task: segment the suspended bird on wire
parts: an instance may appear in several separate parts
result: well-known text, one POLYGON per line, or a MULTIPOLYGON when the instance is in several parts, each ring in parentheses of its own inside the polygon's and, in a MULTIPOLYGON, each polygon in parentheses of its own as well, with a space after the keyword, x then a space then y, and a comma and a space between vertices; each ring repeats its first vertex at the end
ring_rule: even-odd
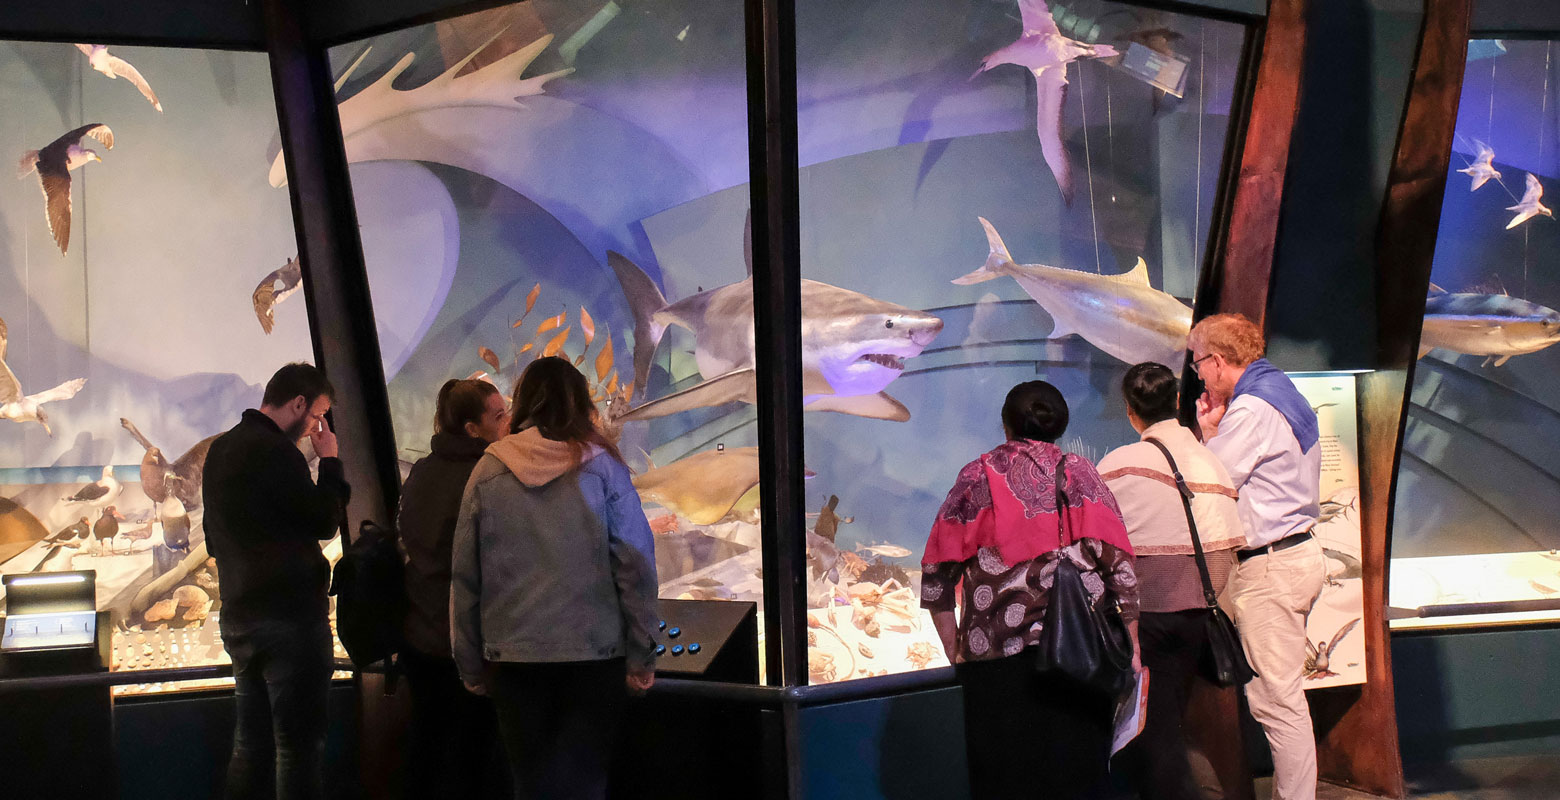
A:
POLYGON ((150 86, 137 69, 128 62, 109 53, 107 47, 102 45, 75 44, 77 48, 88 57, 90 66, 96 71, 113 79, 123 77, 136 87, 158 112, 162 112, 163 108, 150 86))
POLYGON ((1543 192, 1543 188, 1539 181, 1531 172, 1526 175, 1526 190, 1524 195, 1517 205, 1508 208, 1505 210, 1517 212, 1516 216, 1507 224, 1506 229, 1509 230, 1539 214, 1553 218, 1552 210, 1540 202, 1543 192))
POLYGON ((72 379, 44 392, 31 395, 24 394, 18 380, 5 361, 8 345, 7 330, 4 321, 0 318, 0 418, 22 423, 29 422, 38 422, 50 437, 54 435, 42 406, 47 403, 69 399, 75 396, 86 383, 86 378, 72 379))
POLYGON ((1067 89, 1066 66, 1076 59, 1118 56, 1118 51, 1110 45, 1084 43, 1062 35, 1044 0, 1018 0, 1023 32, 1018 40, 987 55, 973 77, 1000 64, 1016 64, 1027 68, 1035 76, 1037 101, 1037 131, 1043 155, 1055 178, 1065 203, 1070 205, 1074 194, 1072 172, 1062 140, 1062 115, 1067 89))
POLYGON ((46 201, 46 218, 52 235, 62 254, 66 253, 69 240, 72 211, 70 171, 81 167, 91 161, 102 161, 98 153, 81 145, 82 138, 89 136, 101 142, 109 149, 113 150, 114 136, 109 127, 100 123, 92 123, 71 131, 40 150, 26 152, 18 163, 18 178, 24 178, 36 169, 46 201))
POLYGON ((264 333, 271 334, 274 327, 274 307, 297 292, 301 287, 301 269, 299 260, 295 257, 289 260, 280 268, 268 274, 257 286, 252 295, 254 310, 264 333), (280 289, 275 288, 277 281, 281 283, 280 289))
POLYGON ((1477 155, 1475 159, 1468 167, 1458 170, 1459 173, 1468 175, 1473 179, 1469 191, 1476 191, 1491 178, 1499 180, 1502 174, 1493 168, 1494 151, 1487 145, 1481 141, 1475 140, 1477 155))

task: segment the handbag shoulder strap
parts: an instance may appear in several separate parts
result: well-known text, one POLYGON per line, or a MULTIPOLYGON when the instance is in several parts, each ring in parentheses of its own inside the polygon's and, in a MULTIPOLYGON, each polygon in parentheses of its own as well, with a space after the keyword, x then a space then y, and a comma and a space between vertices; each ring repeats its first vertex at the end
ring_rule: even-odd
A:
POLYGON ((1065 511, 1067 502, 1064 490, 1066 453, 1063 453, 1057 462, 1054 473, 1055 496, 1059 542, 1060 547, 1065 547, 1072 543, 1067 538, 1067 530, 1065 522, 1066 516, 1065 511))
POLYGON ((1200 542, 1200 538, 1190 502, 1193 496, 1168 449, 1164 444, 1155 438, 1149 437, 1144 440, 1158 448, 1169 464, 1184 510, 1207 607, 1217 607, 1217 599, 1213 589, 1203 550, 1200 542))

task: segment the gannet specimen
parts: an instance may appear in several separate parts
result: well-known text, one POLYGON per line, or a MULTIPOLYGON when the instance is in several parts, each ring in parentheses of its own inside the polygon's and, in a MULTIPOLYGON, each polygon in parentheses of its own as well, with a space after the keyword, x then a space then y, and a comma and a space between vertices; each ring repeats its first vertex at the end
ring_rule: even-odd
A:
POLYGON ((274 326, 274 307, 296 293, 301 287, 301 269, 299 261, 296 257, 289 260, 280 268, 269 273, 257 286, 252 295, 253 307, 263 331, 268 335, 272 333, 274 326), (280 290, 275 285, 279 280, 281 284, 280 290))
POLYGON ((72 379, 44 392, 32 395, 24 395, 18 380, 5 361, 8 344, 8 333, 4 321, 0 318, 0 418, 22 423, 29 422, 38 422, 50 437, 54 435, 42 407, 46 403, 65 400, 74 397, 84 385, 86 378, 72 379))
POLYGON ((163 108, 155 94, 143 76, 128 62, 110 54, 106 45, 75 44, 77 48, 88 57, 90 66, 96 71, 113 79, 123 77, 136 87, 158 112, 162 112, 163 108))
POLYGON ((96 508, 109 507, 117 500, 123 490, 123 485, 113 476, 113 466, 105 465, 102 469, 102 476, 99 480, 84 486, 71 496, 61 499, 66 503, 82 503, 96 508))
POLYGON ((1475 159, 1468 167, 1458 170, 1459 173, 1468 175, 1473 179, 1469 191, 1476 191, 1490 179, 1500 179, 1502 174, 1493 168, 1492 161, 1495 153, 1490 147, 1481 141, 1475 140, 1477 155, 1475 159))
POLYGON ((1526 191, 1522 198, 1517 205, 1508 208, 1505 210, 1517 212, 1516 216, 1507 224, 1506 229, 1509 230, 1539 214, 1554 218, 1551 210, 1540 202, 1543 192, 1543 188, 1538 179, 1531 172, 1526 175, 1526 191))
POLYGON ((62 254, 66 253, 69 239, 72 208, 70 171, 81 167, 91 161, 102 161, 98 153, 80 145, 83 137, 89 136, 101 142, 111 151, 114 145, 114 135, 107 125, 92 123, 70 131, 40 150, 27 151, 18 162, 18 179, 24 178, 36 169, 46 201, 46 218, 52 235, 62 254))
POLYGON ((1062 35, 1044 0, 1018 0, 1023 30, 1018 40, 986 56, 973 78, 999 64, 1015 64, 1027 68, 1035 76, 1037 101, 1037 132, 1045 160, 1053 173, 1065 203, 1070 206, 1074 193, 1071 169, 1062 140, 1062 114, 1067 88, 1066 65, 1077 59, 1115 56, 1119 53, 1113 46, 1080 42, 1062 35))

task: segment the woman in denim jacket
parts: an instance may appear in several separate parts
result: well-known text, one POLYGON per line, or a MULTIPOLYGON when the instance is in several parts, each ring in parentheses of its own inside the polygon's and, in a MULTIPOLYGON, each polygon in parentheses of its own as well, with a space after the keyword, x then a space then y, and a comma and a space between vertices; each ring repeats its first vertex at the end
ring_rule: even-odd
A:
POLYGON ((605 798, 612 750, 627 691, 644 691, 653 683, 657 583, 651 532, 628 471, 614 445, 596 429, 587 381, 567 360, 553 357, 536 360, 526 369, 515 390, 510 435, 488 448, 466 485, 454 538, 451 593, 452 643, 457 666, 468 688, 493 698, 519 797, 605 798))

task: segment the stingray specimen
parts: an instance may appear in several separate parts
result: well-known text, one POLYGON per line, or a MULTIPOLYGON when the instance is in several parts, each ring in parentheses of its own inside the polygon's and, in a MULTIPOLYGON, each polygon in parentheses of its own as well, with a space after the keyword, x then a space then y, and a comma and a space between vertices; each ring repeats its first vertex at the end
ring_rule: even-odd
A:
MULTIPOLYGON (((519 77, 553 40, 550 33, 515 52, 468 74, 456 77, 466 65, 504 32, 501 28, 487 40, 431 81, 411 89, 395 89, 392 84, 415 60, 415 53, 408 53, 374 82, 340 103, 338 108, 343 142, 350 162, 354 162, 354 137, 382 122, 400 116, 443 107, 478 107, 523 108, 522 98, 542 94, 547 81, 573 73, 573 67, 525 79, 519 77)), ((271 185, 278 188, 286 185, 286 173, 282 155, 278 154, 273 161, 269 175, 271 185)), ((337 81, 340 88, 367 54, 367 49, 337 81)))
POLYGON ((125 78, 138 89, 157 111, 162 112, 163 108, 150 86, 137 69, 128 62, 110 54, 106 46, 98 45, 76 44, 77 48, 88 57, 90 66, 98 72, 112 79, 125 78))
MULTIPOLYGON (((911 418, 908 409, 883 390, 904 371, 904 359, 918 355, 940 333, 944 322, 935 316, 827 284, 805 279, 801 280, 803 395, 806 408, 902 422, 911 418)), ((752 278, 694 294, 669 304, 657 286, 636 264, 618 253, 608 251, 608 262, 617 276, 634 317, 635 396, 642 395, 656 347, 669 324, 684 327, 696 336, 695 357, 703 383, 646 403, 617 418, 623 422, 658 417, 691 409, 735 402, 756 403, 755 351, 752 278)), ((751 275, 751 248, 745 247, 751 275)))
POLYGON ((679 517, 697 525, 710 525, 729 520, 738 520, 756 524, 759 489, 759 454, 757 446, 699 452, 662 467, 653 466, 632 480, 645 501, 655 503, 671 511, 679 517))
POLYGON ((1458 170, 1459 173, 1468 175, 1473 179, 1469 191, 1476 191, 1489 180, 1493 178, 1497 180, 1501 179, 1501 173, 1494 169, 1493 164, 1494 151, 1481 141, 1475 140, 1477 155, 1475 159, 1468 167, 1458 170))
POLYGON ((1113 46, 1080 42, 1062 35, 1044 0, 1017 0, 1022 22, 1022 35, 1014 42, 987 55, 975 75, 1001 64, 1014 64, 1028 68, 1035 78, 1037 102, 1037 131, 1044 157, 1055 178, 1065 203, 1071 204, 1074 194, 1072 171, 1063 143, 1062 115, 1067 89, 1066 65, 1079 58, 1111 57, 1118 54, 1113 46))
POLYGON ((1472 355, 1488 356, 1484 364, 1504 365, 1512 356, 1535 352, 1553 345, 1560 337, 1560 312, 1528 301, 1503 294, 1449 293, 1432 284, 1427 300, 1420 342, 1419 358, 1436 348, 1472 355))
POLYGON ((1541 214, 1550 218, 1554 216, 1551 210, 1540 202, 1543 192, 1543 188, 1537 177, 1531 173, 1526 174, 1526 190, 1522 198, 1516 205, 1505 210, 1517 212, 1513 219, 1505 226, 1507 230, 1514 228, 1531 218, 1541 214))
POLYGON ((37 170, 45 200, 45 212, 50 231, 62 254, 66 253, 69 240, 72 211, 70 170, 77 169, 92 161, 102 161, 98 153, 81 145, 81 139, 89 136, 103 143, 110 151, 114 147, 114 135, 107 125, 92 123, 68 132, 40 150, 26 151, 18 162, 18 179, 23 178, 37 170))
POLYGON ((52 439, 54 433, 48 422, 48 417, 42 408, 44 404, 73 398, 87 382, 85 378, 72 379, 46 391, 31 395, 25 395, 18 380, 5 361, 8 349, 8 328, 0 318, 0 418, 18 422, 38 422, 52 439))
POLYGON ((983 267, 951 281, 962 286, 1008 276, 1013 277, 1027 293, 1051 315, 1055 324, 1049 338, 1077 334, 1098 348, 1128 364, 1152 361, 1176 368, 1182 363, 1191 321, 1191 309, 1170 294, 1153 288, 1149 283, 1146 264, 1140 257, 1134 269, 1124 274, 1105 276, 1041 264, 1016 264, 994 227, 984 218, 979 218, 986 232, 990 253, 983 267))
POLYGON ((301 269, 299 259, 295 257, 286 262, 283 266, 269 273, 256 287, 252 295, 253 306, 257 317, 264 333, 268 335, 272 333, 274 326, 274 308, 297 292, 301 287, 301 269), (275 285, 280 282, 280 289, 275 285))

